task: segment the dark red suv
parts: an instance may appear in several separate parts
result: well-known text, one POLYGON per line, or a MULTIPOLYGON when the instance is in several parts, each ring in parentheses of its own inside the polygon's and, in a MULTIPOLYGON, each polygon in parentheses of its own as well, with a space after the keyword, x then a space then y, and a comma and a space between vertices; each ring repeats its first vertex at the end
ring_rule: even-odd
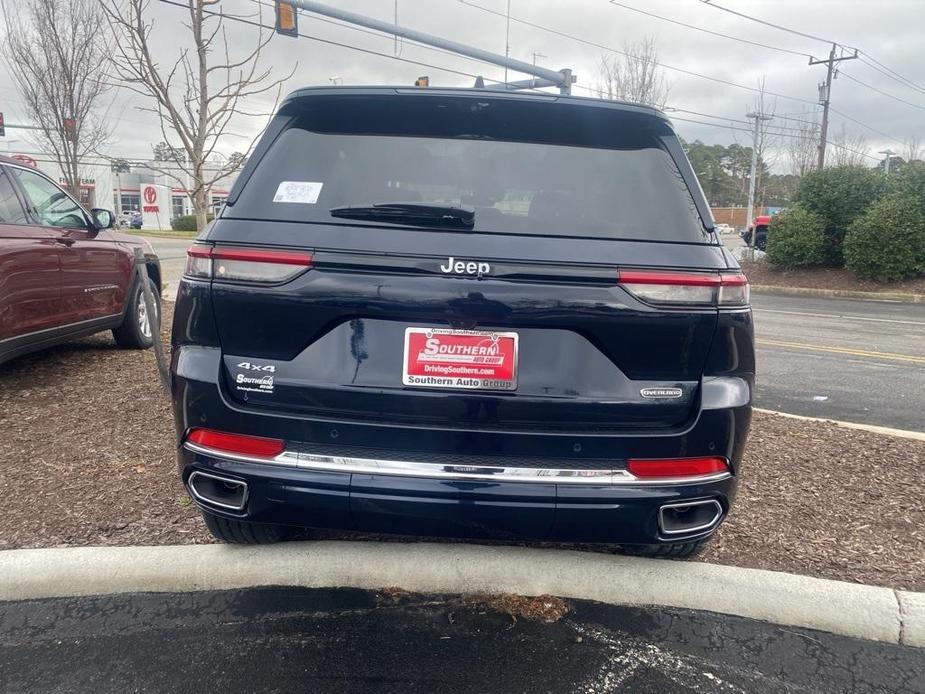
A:
POLYGON ((139 238, 113 231, 114 214, 106 210, 95 209, 88 213, 71 196, 44 174, 7 157, 0 157, 0 363, 22 354, 74 338, 112 329, 117 344, 129 348, 149 348, 153 343, 151 325, 144 306, 141 287, 133 270, 135 247, 143 247, 149 281, 156 297, 160 286, 160 263, 150 244, 139 238))

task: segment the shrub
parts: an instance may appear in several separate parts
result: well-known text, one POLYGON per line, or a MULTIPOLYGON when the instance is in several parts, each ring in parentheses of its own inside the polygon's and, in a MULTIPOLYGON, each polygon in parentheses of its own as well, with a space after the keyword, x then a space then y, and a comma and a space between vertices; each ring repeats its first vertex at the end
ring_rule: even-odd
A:
POLYGON ((925 271, 925 218, 916 199, 908 196, 894 195, 880 201, 853 222, 844 239, 844 253, 847 267, 859 278, 887 281, 894 281, 916 276, 925 271))
MULTIPOLYGON (((174 218, 171 222, 171 226, 174 231, 197 231, 197 220, 196 215, 186 215, 174 218)), ((215 217, 211 214, 207 214, 207 221, 211 221, 215 217)))
POLYGON ((834 266, 843 266, 842 244, 845 233, 852 222, 887 193, 889 184, 884 173, 863 167, 851 166, 839 166, 810 172, 801 180, 792 202, 822 217, 825 223, 825 263, 834 266))
POLYGON ((893 178, 894 189, 897 194, 915 199, 921 212, 925 215, 925 163, 917 161, 906 165, 898 175, 893 178))
POLYGON ((774 267, 786 269, 824 264, 826 260, 825 220, 820 216, 796 204, 772 218, 768 236, 767 259, 774 267))

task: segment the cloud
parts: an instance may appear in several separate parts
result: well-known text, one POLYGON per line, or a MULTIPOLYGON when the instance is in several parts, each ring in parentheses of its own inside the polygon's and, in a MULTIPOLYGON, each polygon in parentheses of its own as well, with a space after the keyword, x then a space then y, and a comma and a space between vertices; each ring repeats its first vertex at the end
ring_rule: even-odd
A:
MULTIPOLYGON (((807 58, 712 36, 624 9, 603 0, 572 0, 566 3, 543 0, 511 0, 511 15, 520 20, 510 22, 510 56, 529 62, 538 51, 540 64, 553 69, 569 67, 578 75, 577 95, 596 87, 601 49, 526 24, 538 25, 616 49, 650 34, 656 38, 661 61, 672 86, 672 106, 738 120, 754 105, 755 93, 681 72, 694 72, 754 88, 764 78, 767 90, 784 95, 768 101, 779 117, 774 124, 786 127, 785 114, 816 111, 817 86, 826 73, 822 66, 809 67, 807 58)), ((278 77, 299 65, 285 89, 328 83, 336 77, 345 84, 412 84, 417 75, 430 75, 432 85, 470 86, 476 73, 491 79, 503 79, 503 68, 401 41, 396 52, 395 39, 302 12, 299 19, 300 32, 314 38, 275 37, 262 56, 278 77), (352 50, 337 43, 364 49, 352 50)), ((865 52, 910 79, 921 73, 922 9, 919 0, 856 0, 834 3, 829 0, 779 0, 773 4, 754 0, 725 0, 724 4, 746 13, 862 48, 865 52)), ((925 140, 925 113, 865 88, 843 76, 834 82, 832 128, 865 133, 873 151, 898 143, 840 116, 844 114, 901 141, 915 135, 925 140)), ((505 48, 505 19, 457 0, 398 0, 399 23, 502 54, 505 48)), ((692 0, 620 0, 628 5, 716 31, 822 57, 829 46, 750 22, 692 0)), ((115 156, 144 157, 161 137, 154 115, 137 111, 145 102, 123 89, 112 94, 116 139, 109 149, 115 156)), ((158 0, 151 1, 156 53, 166 67, 173 64, 186 35, 184 9, 158 0)), ((844 63, 843 72, 925 108, 925 94, 895 82, 858 59, 844 63)), ((748 138, 727 128, 676 121, 677 129, 684 138, 723 144, 748 138)), ((231 129, 244 137, 229 137, 220 147, 224 153, 245 149, 267 119, 240 116, 231 129)), ((392 22, 394 0, 338 0, 337 6, 392 22)), ((272 5, 268 0, 222 0, 222 11, 250 15, 262 10, 264 24, 273 24, 272 5)), ((227 35, 233 52, 243 53, 256 39, 256 27, 227 20, 227 35)), ((4 99, 8 122, 22 119, 21 103, 13 96, 4 99)), ((249 111, 268 112, 273 106, 273 98, 258 98, 246 106, 249 111)), ((468 0, 494 12, 504 12, 507 0, 468 0)), ((0 73, 0 88, 6 94, 16 94, 8 72, 0 73)), ((714 119, 689 115, 708 122, 714 119)))

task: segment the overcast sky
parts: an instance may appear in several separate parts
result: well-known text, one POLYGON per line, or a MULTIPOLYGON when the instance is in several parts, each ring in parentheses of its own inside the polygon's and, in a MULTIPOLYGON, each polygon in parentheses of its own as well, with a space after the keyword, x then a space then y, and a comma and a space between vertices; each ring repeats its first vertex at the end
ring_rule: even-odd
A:
MULTIPOLYGON (((662 64, 753 87, 764 77, 768 91, 807 101, 769 96, 769 107, 778 114, 775 125, 794 127, 784 116, 803 118, 817 110, 817 84, 825 78, 825 66, 807 66, 808 58, 713 36, 618 7, 605 0, 511 0, 510 56, 530 62, 538 51, 540 64, 550 68, 572 68, 578 77, 576 95, 596 86, 602 50, 516 21, 520 19, 618 49, 648 35, 655 37, 662 64)), ((863 50, 870 57, 925 88, 925 0, 713 0, 722 6, 863 50)), ((901 143, 916 135, 925 142, 925 93, 888 78, 860 60, 842 62, 845 73, 833 84, 831 134, 844 127, 850 135, 865 134, 872 155, 888 146, 902 151, 901 143), (852 81, 847 75, 915 105, 907 105, 852 81), (845 118, 841 113, 878 130, 882 135, 845 118)), ((327 83, 336 76, 345 84, 411 84, 418 75, 429 75, 432 85, 470 86, 473 78, 303 38, 274 37, 263 58, 282 77, 298 62, 298 69, 283 90, 327 83)), ((398 0, 399 23, 503 54, 505 47, 505 19, 455 0, 398 0)), ((828 52, 828 44, 776 30, 705 5, 699 0, 620 0, 623 4, 696 26, 820 57, 828 52)), ((754 93, 666 68, 665 74, 671 85, 670 106, 725 118, 741 119, 754 104, 754 93)), ((141 99, 124 90, 112 94, 112 116, 117 122, 110 154, 130 158, 150 156, 151 144, 161 139, 154 116, 136 111, 141 99)), ((340 26, 303 12, 299 20, 301 33, 393 56, 394 39, 340 26)), ((184 10, 157 0, 151 0, 150 11, 155 23, 156 50, 165 66, 172 65, 184 34, 184 10)), ((401 58, 501 80, 504 69, 404 42, 399 48, 401 58)), ((676 120, 676 128, 683 137, 713 143, 750 142, 747 133, 676 120)), ((330 0, 339 7, 392 21, 396 0, 330 0)), ((244 137, 227 137, 223 152, 245 150, 267 119, 240 117, 232 129, 244 137)), ((0 92, 7 123, 23 122, 22 105, 7 70, 0 70, 0 92)), ((256 28, 228 20, 227 30, 232 50, 242 50, 256 41, 256 28)), ((253 11, 259 8, 254 0, 222 0, 225 11, 253 11)), ((508 0, 470 0, 474 3, 503 14, 508 0)), ((723 124, 723 120, 674 111, 673 116, 723 124)), ((264 99, 247 105, 251 111, 270 110, 273 101, 264 99)), ((32 149, 22 140, 7 144, 11 151, 32 149)), ((264 23, 273 24, 272 8, 264 7, 264 23)), ((22 138, 21 131, 7 130, 7 140, 22 138)))

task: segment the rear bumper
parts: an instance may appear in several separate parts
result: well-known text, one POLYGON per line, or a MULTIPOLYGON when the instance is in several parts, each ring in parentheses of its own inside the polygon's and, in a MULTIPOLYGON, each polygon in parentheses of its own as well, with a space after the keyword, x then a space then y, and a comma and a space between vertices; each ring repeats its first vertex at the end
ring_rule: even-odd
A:
POLYGON ((243 409, 225 399, 219 384, 218 349, 180 347, 173 355, 174 412, 180 444, 178 453, 181 476, 188 489, 190 475, 197 471, 246 484, 246 502, 239 511, 234 503, 222 507, 192 493, 199 506, 215 514, 258 522, 414 535, 507 538, 633 544, 675 542, 707 536, 715 530, 732 503, 751 412, 749 384, 739 379, 718 379, 702 389, 702 409, 690 428, 680 432, 621 435, 522 433, 447 430, 301 418, 243 409), (730 473, 689 482, 637 483, 619 472, 626 458, 724 455, 730 462, 730 473), (272 463, 238 459, 183 443, 189 429, 197 426, 287 440, 290 452, 272 463), (664 506, 704 501, 717 510, 715 521, 687 532, 666 532, 658 517, 664 506), (513 474, 487 473, 480 465, 509 469, 513 474), (369 462, 404 464, 371 466, 369 462))
POLYGON ((180 457, 183 479, 196 502, 208 512, 251 521, 317 527, 414 535, 549 540, 641 544, 692 539, 712 534, 728 511, 737 479, 730 474, 695 483, 648 485, 586 482, 493 481, 319 470, 237 460, 181 446, 180 457), (716 515, 693 525, 690 531, 679 532, 659 522, 660 509, 697 501, 715 502, 709 508, 716 508, 716 515), (242 503, 213 503, 207 494, 198 494, 189 477, 198 480, 201 473, 244 484, 240 496, 242 503))

